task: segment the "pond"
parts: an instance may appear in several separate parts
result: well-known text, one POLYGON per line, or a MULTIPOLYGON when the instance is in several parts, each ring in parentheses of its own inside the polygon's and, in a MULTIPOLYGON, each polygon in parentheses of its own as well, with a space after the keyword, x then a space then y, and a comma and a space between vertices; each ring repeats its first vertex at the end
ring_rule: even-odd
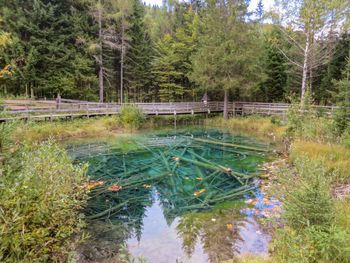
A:
MULTIPOLYGON (((77 142, 68 146, 68 151, 76 163, 87 162, 89 166, 88 174, 92 180, 87 186, 91 192, 84 212, 88 220, 89 239, 79 248, 79 262, 117 262, 122 258, 132 258, 142 262, 215 262, 233 258, 241 253, 260 254, 265 255, 270 237, 258 223, 254 214, 247 213, 251 198, 263 197, 258 186, 259 165, 272 158, 272 147, 255 139, 232 134, 224 130, 197 127, 170 131, 161 131, 130 136, 121 136, 116 138, 77 142)), ((255 205, 258 209, 264 206, 263 202, 255 205)))

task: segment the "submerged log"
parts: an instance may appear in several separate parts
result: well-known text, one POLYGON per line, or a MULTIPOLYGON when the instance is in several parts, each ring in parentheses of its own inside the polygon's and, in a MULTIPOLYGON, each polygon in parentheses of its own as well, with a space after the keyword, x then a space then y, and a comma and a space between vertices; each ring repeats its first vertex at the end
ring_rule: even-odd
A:
POLYGON ((192 138, 192 140, 196 141, 210 144, 226 146, 236 148, 248 150, 262 152, 269 152, 269 150, 268 149, 264 149, 250 146, 236 144, 223 142, 219 141, 208 140, 206 139, 196 138, 192 138))

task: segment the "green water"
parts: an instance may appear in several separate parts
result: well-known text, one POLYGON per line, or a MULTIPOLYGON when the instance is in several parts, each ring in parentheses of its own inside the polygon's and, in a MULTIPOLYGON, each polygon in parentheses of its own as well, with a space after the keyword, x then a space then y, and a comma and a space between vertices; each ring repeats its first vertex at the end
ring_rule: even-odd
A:
POLYGON ((80 248, 80 262, 116 262, 120 256, 143 257, 149 262, 215 262, 232 258, 236 255, 247 252, 263 254, 267 253, 268 234, 264 234, 253 217, 241 212, 248 206, 243 201, 256 194, 258 190, 256 176, 259 172, 258 165, 269 159, 271 147, 254 139, 242 136, 235 136, 223 130, 207 129, 201 127, 174 131, 160 132, 89 142, 84 141, 71 145, 68 149, 75 162, 89 162, 89 177, 100 184, 91 190, 90 198, 84 212, 89 221, 88 230, 91 238, 80 248))

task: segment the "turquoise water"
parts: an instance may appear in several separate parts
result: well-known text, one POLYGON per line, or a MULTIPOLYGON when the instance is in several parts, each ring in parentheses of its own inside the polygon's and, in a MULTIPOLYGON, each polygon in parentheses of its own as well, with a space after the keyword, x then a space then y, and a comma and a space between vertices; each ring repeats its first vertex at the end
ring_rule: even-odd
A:
POLYGON ((139 260, 144 259, 148 262, 217 262, 221 260, 230 259, 242 253, 266 254, 269 237, 260 227, 254 216, 245 213, 248 205, 244 202, 259 193, 257 176, 259 172, 258 166, 271 157, 270 146, 251 138, 231 134, 224 130, 206 129, 201 127, 174 131, 157 132, 90 142, 84 141, 71 145, 68 149, 75 162, 89 162, 88 173, 92 180, 90 198, 84 212, 88 219, 88 231, 91 238, 79 248, 80 262, 116 262, 121 257, 130 257, 139 260))

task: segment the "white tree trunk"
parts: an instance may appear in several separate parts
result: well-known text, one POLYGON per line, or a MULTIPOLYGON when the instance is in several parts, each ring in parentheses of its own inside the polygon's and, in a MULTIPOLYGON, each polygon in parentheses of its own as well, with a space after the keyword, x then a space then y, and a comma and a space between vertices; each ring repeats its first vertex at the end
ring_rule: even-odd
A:
POLYGON ((309 56, 310 44, 310 36, 309 32, 307 32, 304 53, 303 71, 302 80, 301 95, 301 99, 303 100, 305 96, 307 85, 308 66, 309 62, 308 60, 309 56))

